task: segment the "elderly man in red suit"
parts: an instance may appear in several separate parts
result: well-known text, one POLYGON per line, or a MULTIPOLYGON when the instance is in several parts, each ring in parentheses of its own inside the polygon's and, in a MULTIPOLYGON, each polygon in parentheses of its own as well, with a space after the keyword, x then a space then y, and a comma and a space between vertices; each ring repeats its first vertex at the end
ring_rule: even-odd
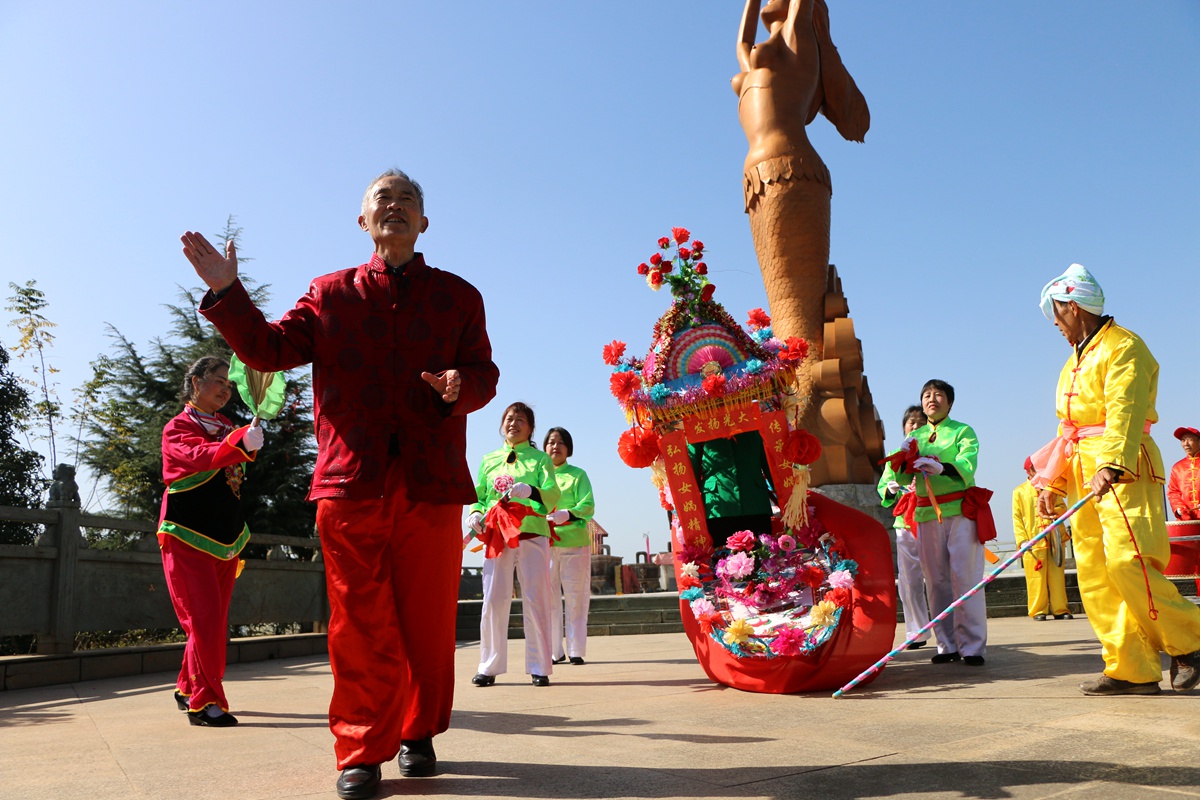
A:
POLYGON ((1174 435, 1181 443, 1186 457, 1173 465, 1168 483, 1167 492, 1168 502, 1177 520, 1200 520, 1200 429, 1193 427, 1180 427, 1175 430, 1174 435))
POLYGON ((499 373, 493 362, 481 295, 459 276, 428 266, 414 244, 428 226, 421 187, 400 170, 389 170, 372 182, 365 193, 358 225, 372 237, 375 252, 365 264, 315 278, 308 291, 278 322, 267 322, 237 278, 237 257, 232 240, 221 254, 198 233, 183 234, 184 253, 209 288, 200 308, 249 367, 272 372, 311 363, 318 455, 309 498, 316 501, 330 604, 328 643, 334 686, 329 714, 339 771, 338 796, 347 800, 372 797, 379 789, 381 763, 398 756, 402 776, 430 776, 437 770, 432 738, 448 728, 452 703, 456 603, 462 551, 459 532, 462 505, 475 501, 474 485, 465 457, 467 414, 486 405, 494 397, 499 373))

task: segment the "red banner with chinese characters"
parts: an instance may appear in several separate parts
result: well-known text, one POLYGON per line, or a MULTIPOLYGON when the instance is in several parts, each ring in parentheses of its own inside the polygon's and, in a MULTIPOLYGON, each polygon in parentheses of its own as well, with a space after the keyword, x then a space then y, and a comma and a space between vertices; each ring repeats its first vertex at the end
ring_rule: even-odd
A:
POLYGON ((687 437, 683 431, 675 431, 663 436, 660 441, 660 447, 664 460, 668 482, 678 519, 684 536, 690 542, 700 535, 711 544, 701 492, 688 454, 687 437))
POLYGON ((772 482, 775 488, 780 508, 785 508, 795 483, 794 470, 783 460, 783 451, 789 432, 786 415, 784 411, 774 411, 763 414, 758 429, 763 441, 771 473, 772 482))
MULTIPOLYGON (((761 428, 760 415, 757 401, 738 406, 718 408, 711 414, 700 414, 688 417, 684 421, 687 442, 696 443, 721 438, 730 438, 738 434, 761 428)), ((786 431, 786 421, 784 425, 786 431)))

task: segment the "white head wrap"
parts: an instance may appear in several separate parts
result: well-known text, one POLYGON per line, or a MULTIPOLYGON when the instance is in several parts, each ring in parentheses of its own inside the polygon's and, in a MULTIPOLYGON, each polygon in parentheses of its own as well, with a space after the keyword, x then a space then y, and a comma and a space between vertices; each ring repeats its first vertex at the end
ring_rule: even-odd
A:
POLYGON ((1047 319, 1054 322, 1053 301, 1075 301, 1079 307, 1096 315, 1102 315, 1104 304, 1104 293, 1097 281, 1083 265, 1073 262, 1063 274, 1046 285, 1041 292, 1040 307, 1047 319))

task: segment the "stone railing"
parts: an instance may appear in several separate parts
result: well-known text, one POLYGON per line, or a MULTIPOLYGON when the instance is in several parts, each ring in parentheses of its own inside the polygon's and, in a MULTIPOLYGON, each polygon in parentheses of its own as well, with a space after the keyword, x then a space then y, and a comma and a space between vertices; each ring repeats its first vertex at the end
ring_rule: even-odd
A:
MULTIPOLYGON (((41 525, 44 530, 34 546, 0 545, 0 636, 36 635, 37 654, 71 653, 77 632, 171 628, 179 626, 168 595, 153 522, 128 520, 86 513, 72 506, 35 510, 0 506, 0 521, 41 525), (82 529, 100 529, 141 533, 142 537, 131 552, 87 548, 82 529)), ((230 613, 230 625, 299 624, 306 630, 321 630, 328 617, 323 563, 270 557, 248 560, 234 593, 230 613)), ((255 533, 252 543, 319 549, 318 539, 255 533)))

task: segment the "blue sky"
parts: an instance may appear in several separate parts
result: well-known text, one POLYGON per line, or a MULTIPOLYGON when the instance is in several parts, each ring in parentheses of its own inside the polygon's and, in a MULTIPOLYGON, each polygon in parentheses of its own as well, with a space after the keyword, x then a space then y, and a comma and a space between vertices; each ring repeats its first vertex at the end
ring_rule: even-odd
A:
MULTIPOLYGON (((272 287, 271 316, 283 313, 316 275, 362 263, 372 247, 355 222, 364 185, 386 167, 401 166, 424 185, 431 226, 419 245, 430 263, 461 274, 483 291, 501 380, 496 402, 470 419, 469 462, 497 446, 500 412, 518 398, 535 406, 540 436, 551 424, 567 427, 596 486, 599 521, 612 533, 614 553, 631 560, 648 532, 657 551, 668 537, 648 472, 625 468, 614 451, 625 421, 609 390, 600 347, 616 337, 641 352, 669 298, 649 291, 634 269, 675 224, 703 239, 717 297, 737 319, 766 302, 740 194, 745 146, 731 89, 741 3, 684 1, 581 3, 41 3, 0 0, 0 126, 0 276, 6 284, 36 278, 59 325, 53 356, 64 398, 87 377, 87 363, 107 347, 106 322, 141 345, 164 332, 178 287, 198 284, 177 242, 184 229, 216 233, 231 213, 245 229, 246 272, 272 287)), ((1021 461, 1054 432, 1054 383, 1068 350, 1036 306, 1040 287, 1075 260, 1088 266, 1105 287, 1111 314, 1143 336, 1161 363, 1156 437, 1169 463, 1181 454, 1169 431, 1200 422, 1195 315, 1200 226, 1200 5, 1190 0, 908 4, 830 0, 833 38, 872 111, 866 144, 845 143, 822 117, 808 131, 834 178, 831 260, 839 267, 889 445, 897 444, 900 414, 928 377, 942 377, 958 389, 953 416, 975 426, 982 441, 978 482, 995 490, 1002 539, 1008 538, 1008 494, 1022 478, 1021 461)))

